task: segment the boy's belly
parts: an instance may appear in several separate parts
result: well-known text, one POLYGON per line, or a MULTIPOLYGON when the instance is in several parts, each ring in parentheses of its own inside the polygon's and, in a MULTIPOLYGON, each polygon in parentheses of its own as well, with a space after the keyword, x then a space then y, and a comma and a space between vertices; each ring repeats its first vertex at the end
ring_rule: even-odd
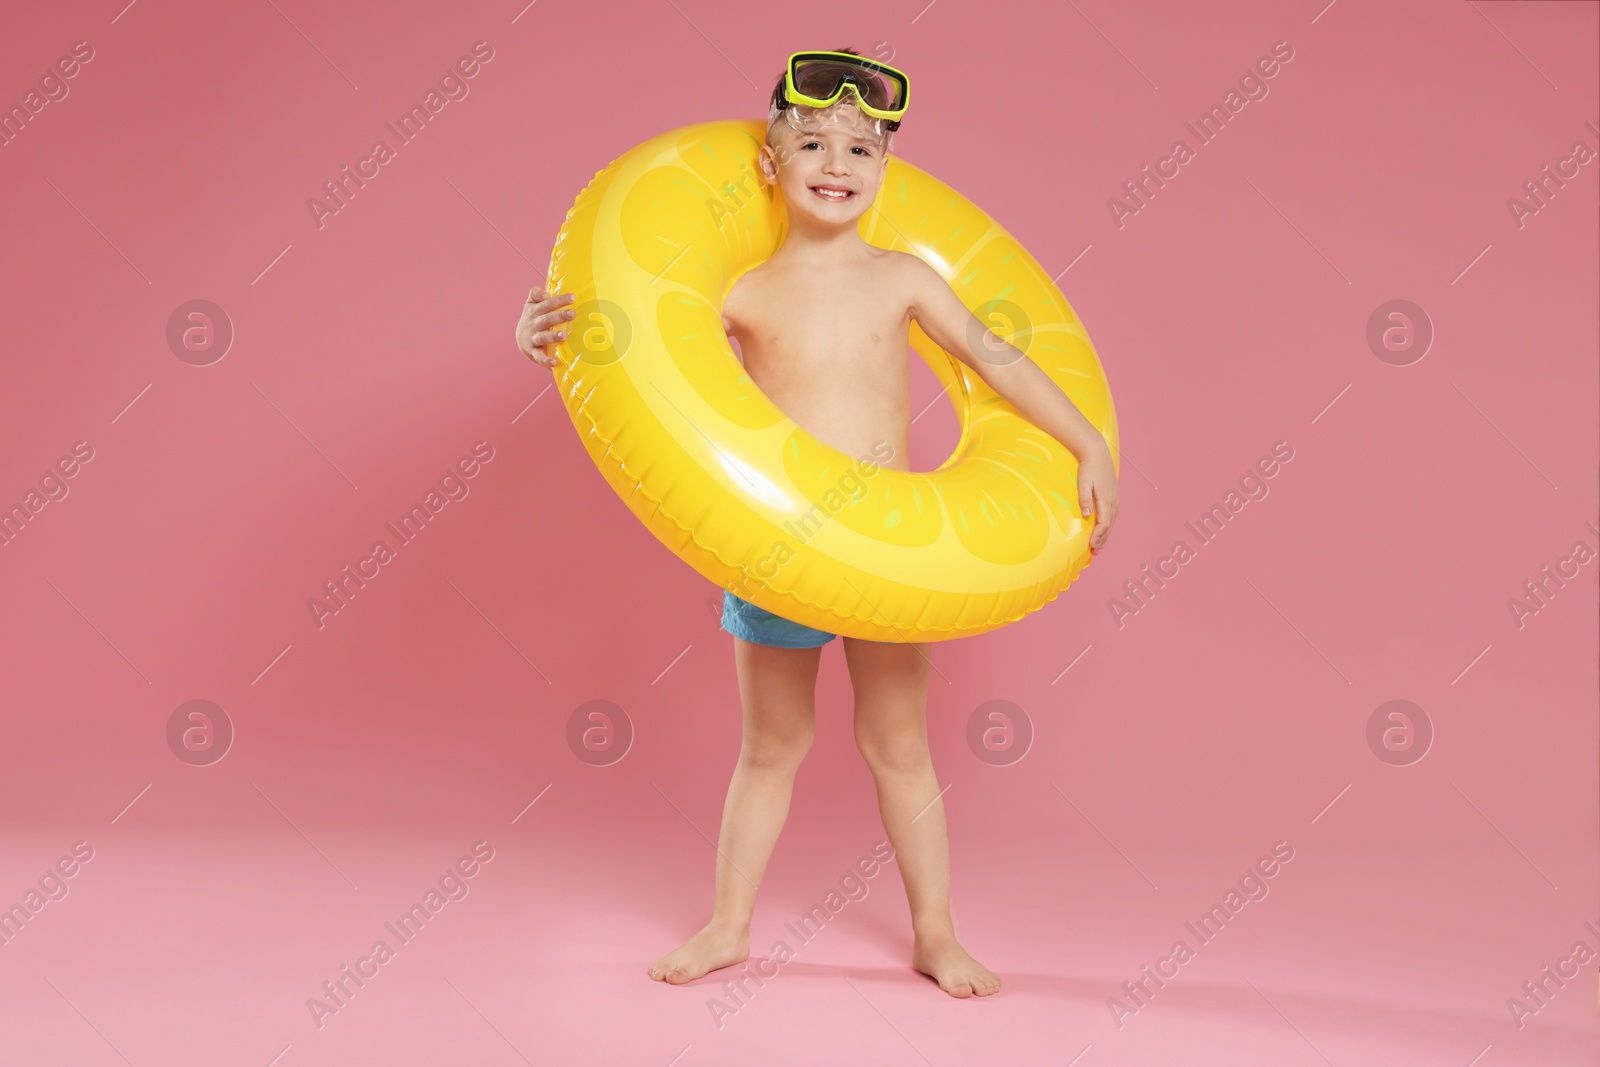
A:
POLYGON ((888 469, 908 471, 909 389, 906 356, 900 356, 898 374, 886 367, 884 373, 859 373, 859 368, 837 366, 837 360, 801 373, 765 373, 760 358, 746 358, 746 368, 752 380, 776 406, 816 439, 852 457, 869 459, 888 469), (887 443, 893 453, 886 459, 880 459, 884 451, 879 442, 887 443))

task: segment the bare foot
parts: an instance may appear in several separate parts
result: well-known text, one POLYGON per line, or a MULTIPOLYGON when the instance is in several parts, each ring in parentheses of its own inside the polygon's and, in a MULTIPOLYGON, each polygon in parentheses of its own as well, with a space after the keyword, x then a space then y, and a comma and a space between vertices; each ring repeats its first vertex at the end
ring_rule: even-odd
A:
POLYGON ((955 997, 987 996, 999 991, 1001 984, 1000 980, 966 952, 952 936, 926 938, 919 936, 915 939, 912 963, 916 970, 934 979, 944 991, 955 997))
POLYGON ((748 928, 729 926, 712 922, 678 948, 654 962, 647 972, 652 979, 673 984, 684 984, 700 977, 709 971, 735 964, 748 958, 748 928))

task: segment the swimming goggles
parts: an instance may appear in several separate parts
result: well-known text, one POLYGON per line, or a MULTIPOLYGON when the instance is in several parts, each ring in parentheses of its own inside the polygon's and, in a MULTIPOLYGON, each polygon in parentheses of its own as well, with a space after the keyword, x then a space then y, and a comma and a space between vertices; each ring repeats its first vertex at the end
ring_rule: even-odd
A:
POLYGON ((794 103, 822 110, 840 101, 848 87, 855 97, 855 102, 861 111, 874 118, 884 120, 888 131, 897 130, 907 108, 910 82, 904 73, 888 65, 849 53, 825 51, 796 52, 790 56, 785 74, 784 99, 774 99, 773 107, 781 112, 794 103), (885 106, 868 103, 868 96, 878 96, 885 106), (872 91, 875 84, 882 94, 872 91), (801 85, 813 91, 802 91, 801 85))

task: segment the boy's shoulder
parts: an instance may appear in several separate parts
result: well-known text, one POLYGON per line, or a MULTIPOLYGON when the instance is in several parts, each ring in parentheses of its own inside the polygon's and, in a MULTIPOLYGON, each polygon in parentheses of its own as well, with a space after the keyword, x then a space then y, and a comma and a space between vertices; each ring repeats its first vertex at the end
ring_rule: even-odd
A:
POLYGON ((893 271, 900 276, 914 282, 925 282, 931 278, 937 280, 939 276, 932 266, 925 260, 914 253, 890 249, 878 249, 884 269, 893 271))
POLYGON ((923 259, 913 253, 892 249, 869 246, 866 258, 867 271, 883 276, 885 285, 892 286, 893 290, 910 295, 921 291, 932 281, 940 280, 936 271, 923 259))
POLYGON ((877 261, 887 269, 905 272, 910 272, 927 265, 921 258, 912 253, 891 249, 885 249, 870 245, 873 254, 877 261))
POLYGON ((933 298, 938 289, 945 285, 943 278, 931 264, 916 254, 897 250, 883 250, 882 269, 893 278, 896 290, 903 295, 909 306, 916 307, 933 298))

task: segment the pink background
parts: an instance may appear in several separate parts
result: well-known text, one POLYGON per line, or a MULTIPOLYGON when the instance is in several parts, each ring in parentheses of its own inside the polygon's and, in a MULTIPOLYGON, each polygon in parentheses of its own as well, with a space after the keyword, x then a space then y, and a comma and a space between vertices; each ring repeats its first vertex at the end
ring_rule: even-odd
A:
MULTIPOLYGON (((1164 1064, 1580 1064, 1600 1060, 1594 960, 1518 1027, 1506 1003, 1581 941, 1598 951, 1596 562, 1518 628, 1506 602, 1597 532, 1597 161, 1518 228, 1505 202, 1597 130, 1597 5, 1578 3, 971 4, 968 0, 767 8, 693 0, 630 3, 182 4, 113 1, 18 8, 0 39, 0 104, 15 104, 80 39, 96 54, 0 154, 5 354, 0 390, 0 505, 18 503, 78 440, 95 455, 0 553, 4 743, 0 747, 0 906, 18 902, 77 840, 95 854, 0 952, 0 1060, 7 1064, 1164 1064), (707 1007, 726 974, 680 989, 649 982, 643 969, 706 919, 715 838, 740 722, 730 638, 716 627, 715 589, 657 544, 604 485, 512 327, 572 198, 595 171, 647 136, 701 120, 758 116, 789 51, 850 43, 907 69, 917 88, 898 151, 992 212, 1060 277, 1107 367, 1125 442, 1121 518, 1108 549, 1061 600, 1000 632, 936 646, 928 723, 949 817, 959 935, 1006 983, 989 1001, 953 1001, 908 968, 909 924, 898 872, 886 870, 719 1030, 707 1007), (495 455, 419 537, 319 630, 305 603, 481 440, 495 455), (321 1029, 305 1004, 480 839, 495 859, 321 1029), (495 53, 424 132, 319 229, 306 205, 480 39, 495 53), (1296 850, 1269 888, 1119 1029, 1107 1005, 1279 840, 1296 850), (1221 135, 1119 229, 1106 205, 1281 39, 1296 53, 1221 135), (1280 441, 1295 451, 1269 488, 1120 629, 1109 604, 1280 441), (237 734, 224 760, 191 767, 167 747, 168 717, 195 698, 224 708, 237 734), (194 367, 168 349, 167 318, 194 298, 221 305, 237 333, 224 359, 194 367), (1419 304, 1437 333, 1424 359, 1394 367, 1367 347, 1367 319, 1394 298, 1419 304), (567 718, 590 699, 621 706, 635 735, 620 763, 591 767, 567 747, 567 718), (1424 759, 1394 767, 1367 746, 1367 719, 1389 699, 1414 701, 1435 731, 1424 759), (991 699, 1020 706, 1036 736, 1022 760, 993 767, 967 747, 968 718, 991 699)), ((869 777, 850 741, 848 683, 837 642, 823 655, 815 742, 751 934, 757 957, 882 836, 869 777)), ((915 423, 914 466, 931 470, 955 443, 943 403, 915 423)), ((918 362, 913 410, 937 391, 918 362)))

